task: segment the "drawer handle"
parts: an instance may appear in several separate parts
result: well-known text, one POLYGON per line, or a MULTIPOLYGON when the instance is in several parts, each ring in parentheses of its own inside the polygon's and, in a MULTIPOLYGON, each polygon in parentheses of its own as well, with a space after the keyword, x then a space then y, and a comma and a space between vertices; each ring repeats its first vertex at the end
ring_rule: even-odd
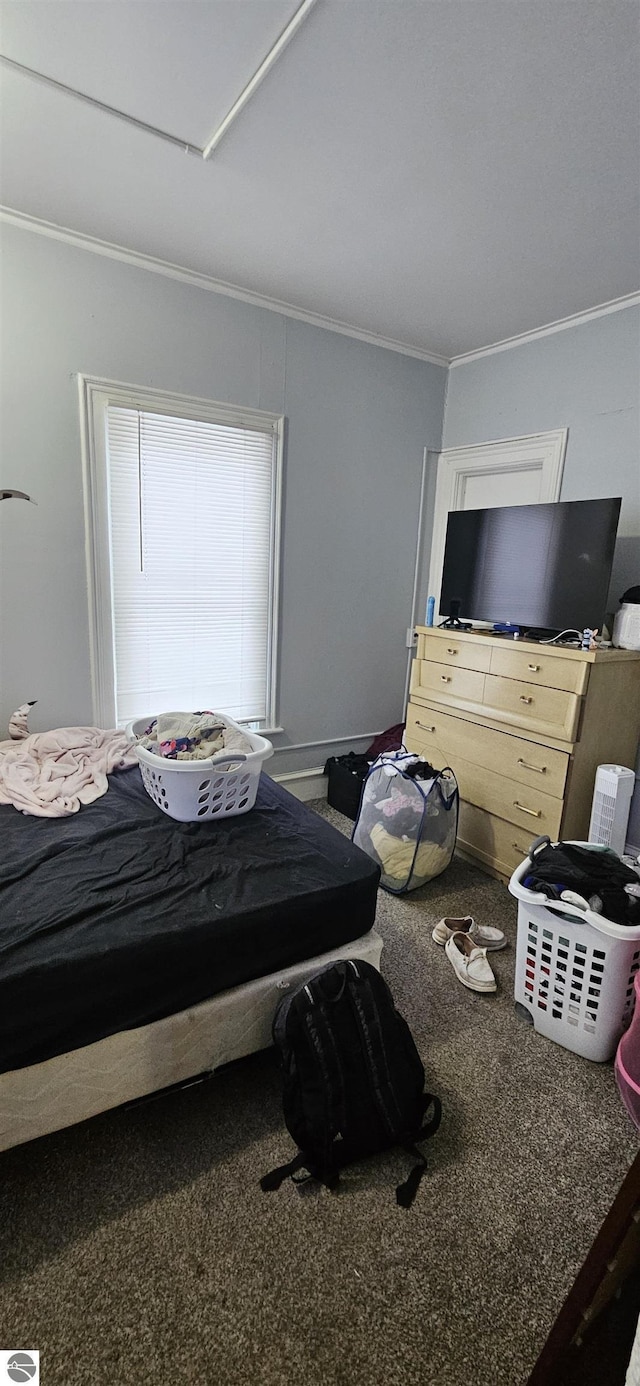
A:
POLYGON ((513 841, 511 845, 513 849, 521 853, 526 857, 528 854, 529 849, 524 848, 519 844, 517 842, 513 841))
POLYGON ((532 704, 533 700, 531 696, 520 695, 520 701, 525 704, 528 705, 532 704))
POLYGON ((533 810, 523 805, 518 801, 513 801, 513 806, 525 813, 536 818, 540 818, 542 811, 540 810, 533 810))
POLYGON ((531 763, 527 762, 522 758, 518 758, 517 764, 527 769, 541 774, 546 773, 547 767, 545 766, 538 766, 531 763))
POLYGON ((451 647, 447 647, 447 652, 451 655, 457 655, 458 651, 456 648, 451 647))
POLYGON ((447 683, 451 681, 451 677, 450 676, 442 675, 440 680, 446 683, 447 683))
POLYGON ((422 729, 426 731, 434 734, 436 730, 435 726, 427 726, 416 719, 416 725, 422 729))
POLYGON ((527 667, 532 672, 539 672, 540 670, 540 666, 536 664, 529 663, 527 667))

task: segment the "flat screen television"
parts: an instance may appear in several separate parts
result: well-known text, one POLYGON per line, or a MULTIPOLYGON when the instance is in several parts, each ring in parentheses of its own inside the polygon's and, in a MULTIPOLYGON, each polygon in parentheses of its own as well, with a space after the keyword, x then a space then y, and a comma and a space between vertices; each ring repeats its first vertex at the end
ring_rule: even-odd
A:
POLYGON ((459 603, 457 614, 472 620, 509 623, 523 630, 559 632, 568 629, 603 628, 621 501, 615 498, 502 507, 449 512, 439 612, 446 617, 452 614, 452 603, 459 603))

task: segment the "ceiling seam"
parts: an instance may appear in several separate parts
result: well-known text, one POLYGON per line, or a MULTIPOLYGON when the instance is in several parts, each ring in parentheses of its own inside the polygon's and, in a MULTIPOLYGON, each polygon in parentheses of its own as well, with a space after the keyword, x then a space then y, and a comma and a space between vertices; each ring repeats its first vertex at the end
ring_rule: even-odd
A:
POLYGON ((208 160, 234 121, 251 99, 307 17, 318 0, 303 0, 300 4, 226 114, 203 146, 194 143, 132 115, 81 90, 30 67, 4 54, 0 54, 0 64, 31 80, 90 105, 100 111, 202 159, 208 160))
POLYGON ((39 83, 85 103, 134 127, 174 145, 185 152, 203 157, 203 148, 125 112, 62 82, 16 61, 0 53, 0 63, 26 77, 39 83))
POLYGON ((300 4, 243 89, 222 120, 215 129, 202 150, 203 159, 208 160, 234 121, 251 99, 256 91, 282 54, 295 34, 307 17, 317 0, 303 0, 300 4))

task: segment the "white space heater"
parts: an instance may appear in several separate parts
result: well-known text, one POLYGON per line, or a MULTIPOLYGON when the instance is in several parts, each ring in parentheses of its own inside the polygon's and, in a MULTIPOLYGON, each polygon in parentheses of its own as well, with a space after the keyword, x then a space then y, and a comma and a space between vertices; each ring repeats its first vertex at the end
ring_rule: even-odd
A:
POLYGON ((608 846, 619 855, 624 854, 631 800, 635 783, 635 775, 633 770, 615 764, 606 764, 598 767, 596 774, 588 841, 608 846))

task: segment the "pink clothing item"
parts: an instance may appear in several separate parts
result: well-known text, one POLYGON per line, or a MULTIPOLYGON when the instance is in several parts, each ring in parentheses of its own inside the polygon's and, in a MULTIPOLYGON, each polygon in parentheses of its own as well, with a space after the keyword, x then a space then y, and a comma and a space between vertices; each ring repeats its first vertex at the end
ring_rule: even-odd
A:
POLYGON ((625 1106, 636 1126, 640 1129, 640 972, 636 972, 634 984, 635 992, 635 1007, 631 1023, 620 1041, 616 1055, 614 1068, 617 1084, 625 1106))
POLYGON ((135 749, 122 731, 107 731, 89 727, 76 727, 31 734, 21 741, 0 741, 0 804, 10 804, 23 813, 43 817, 60 817, 72 814, 103 795, 108 787, 107 775, 115 771, 132 768, 138 763, 135 749))
POLYGON ((402 792, 398 792, 393 789, 391 795, 382 805, 382 812, 385 817, 394 817, 401 809, 408 809, 417 815, 421 815, 423 810, 423 803, 422 799, 415 795, 408 795, 402 792))

